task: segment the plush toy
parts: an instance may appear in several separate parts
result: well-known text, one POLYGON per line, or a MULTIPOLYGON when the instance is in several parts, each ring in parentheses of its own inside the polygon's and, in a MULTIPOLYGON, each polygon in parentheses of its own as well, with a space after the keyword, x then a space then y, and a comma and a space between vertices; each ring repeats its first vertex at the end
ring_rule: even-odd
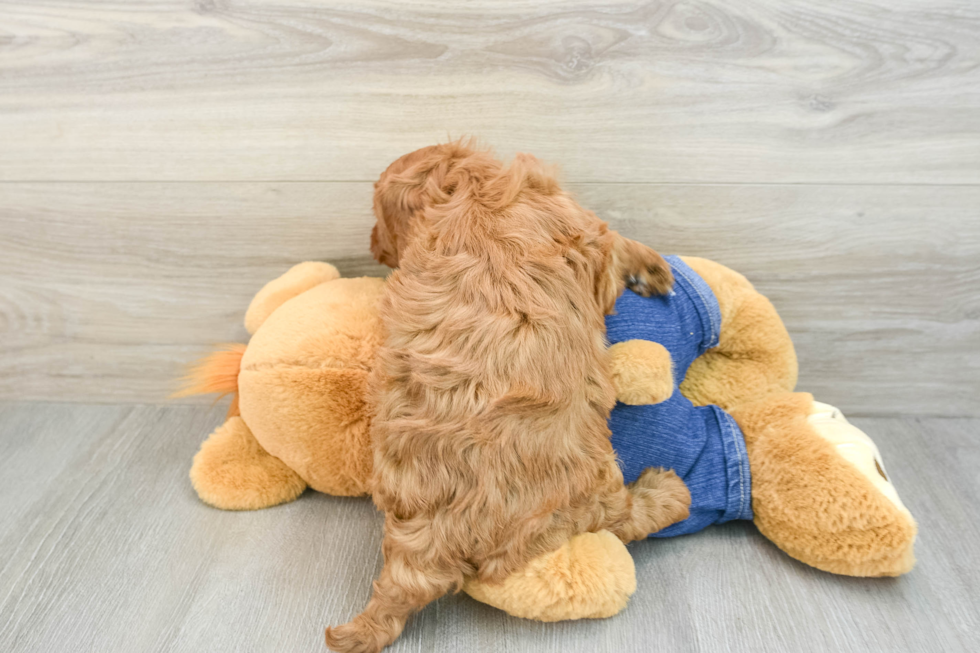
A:
MULTIPOLYGON (((692 492, 691 516, 653 536, 679 535, 732 519, 752 519, 762 533, 790 556, 827 572, 857 576, 895 576, 912 569, 916 524, 896 493, 873 442, 831 406, 815 402, 809 394, 794 392, 798 367, 791 340, 774 308, 743 276, 708 259, 669 257, 677 281, 670 296, 643 298, 626 291, 607 320, 612 373, 619 401, 610 418, 612 437, 627 483, 649 465, 675 469, 692 492)), ((184 393, 236 393, 226 422, 209 437, 195 457, 189 476, 201 500, 221 509, 244 510, 269 507, 296 499, 307 487, 333 495, 367 495, 372 464, 366 382, 382 333, 376 307, 385 283, 379 278, 342 278, 330 264, 304 262, 265 286, 254 298, 244 318, 251 342, 214 353, 194 370, 184 393)), ((581 534, 497 586, 471 582, 463 589, 473 597, 518 616, 547 621, 613 615, 623 608, 635 588, 635 568, 626 547, 609 532, 581 534)))

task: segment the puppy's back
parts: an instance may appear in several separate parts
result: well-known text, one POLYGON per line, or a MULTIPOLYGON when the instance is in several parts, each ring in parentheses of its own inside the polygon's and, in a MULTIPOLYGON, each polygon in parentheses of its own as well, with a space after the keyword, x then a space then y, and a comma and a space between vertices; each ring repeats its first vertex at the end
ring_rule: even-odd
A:
POLYGON ((587 502, 600 485, 623 483, 609 474, 611 455, 606 420, 615 398, 605 367, 603 317, 594 290, 608 253, 605 225, 570 199, 529 159, 506 170, 492 166, 460 174, 449 200, 426 209, 401 257, 401 269, 392 274, 381 310, 389 335, 379 361, 375 499, 384 510, 429 522, 452 549, 464 550, 481 577, 504 576, 538 550, 557 545, 575 526, 576 506, 587 502))

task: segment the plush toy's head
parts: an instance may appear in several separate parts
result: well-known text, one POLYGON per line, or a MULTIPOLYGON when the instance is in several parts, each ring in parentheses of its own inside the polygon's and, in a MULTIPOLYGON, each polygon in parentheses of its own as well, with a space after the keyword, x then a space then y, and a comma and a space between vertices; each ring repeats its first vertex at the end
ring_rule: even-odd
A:
POLYGON ((261 446, 296 472, 312 489, 335 495, 366 495, 371 468, 371 450, 368 436, 369 418, 365 401, 367 376, 382 336, 377 307, 385 281, 379 277, 329 280, 299 294, 273 310, 255 332, 242 359, 238 381, 240 414, 261 446))

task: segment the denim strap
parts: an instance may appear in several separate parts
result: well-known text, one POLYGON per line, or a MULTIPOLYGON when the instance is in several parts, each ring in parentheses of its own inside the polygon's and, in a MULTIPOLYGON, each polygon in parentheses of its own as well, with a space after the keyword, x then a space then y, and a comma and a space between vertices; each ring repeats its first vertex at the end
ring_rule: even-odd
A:
POLYGON ((664 257, 670 265, 675 277, 675 285, 681 286, 693 300, 698 299, 694 303, 700 319, 705 339, 700 350, 699 355, 712 348, 717 347, 719 343, 721 324, 721 313, 719 304, 713 292, 706 282, 678 256, 672 255, 664 257))

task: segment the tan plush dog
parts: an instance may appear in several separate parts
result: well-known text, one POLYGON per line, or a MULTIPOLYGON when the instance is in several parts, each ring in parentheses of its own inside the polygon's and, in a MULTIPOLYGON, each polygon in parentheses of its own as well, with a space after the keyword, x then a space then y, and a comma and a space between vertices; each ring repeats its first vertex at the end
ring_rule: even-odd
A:
MULTIPOLYGON (((372 458, 369 436, 370 407, 366 403, 366 379, 382 337, 376 306, 385 282, 376 278, 341 279, 335 267, 324 263, 302 263, 268 284, 254 297, 244 320, 252 341, 214 354, 199 366, 186 393, 238 392, 227 421, 212 434, 195 457, 190 476, 200 499, 218 508, 236 510, 260 509, 296 499, 308 487, 331 495, 368 495, 372 458)), ((752 474, 752 506, 759 531, 796 559, 832 573, 862 576, 898 575, 912 569, 916 525, 887 478, 874 443, 832 408, 794 390, 797 368, 792 342, 771 304, 742 275, 705 259, 684 259, 708 284, 718 300, 722 317, 719 345, 698 358, 690 368, 680 390, 697 405, 716 403, 731 413, 743 431, 752 474)), ((625 546, 609 532, 581 534, 496 586, 471 581, 463 589, 472 596, 514 615, 546 621, 611 616, 623 608, 635 588, 635 569, 625 546)), ((671 393, 670 358, 659 344, 632 340, 612 347, 613 375, 620 401, 631 404, 656 403, 671 393)))

